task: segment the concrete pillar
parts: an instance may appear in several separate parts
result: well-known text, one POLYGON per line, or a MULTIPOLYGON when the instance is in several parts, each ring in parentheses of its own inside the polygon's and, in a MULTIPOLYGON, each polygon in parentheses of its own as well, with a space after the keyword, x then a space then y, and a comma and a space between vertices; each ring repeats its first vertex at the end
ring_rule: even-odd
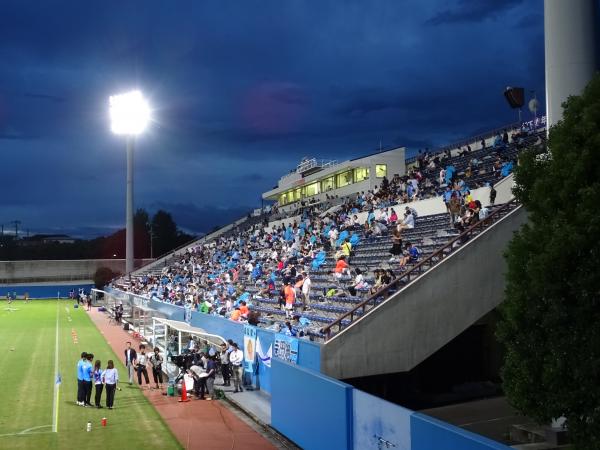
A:
POLYGON ((597 55, 597 0, 544 0, 545 66, 547 127, 550 127, 562 119, 562 109, 561 104, 571 95, 579 95, 591 79, 598 66, 597 55))

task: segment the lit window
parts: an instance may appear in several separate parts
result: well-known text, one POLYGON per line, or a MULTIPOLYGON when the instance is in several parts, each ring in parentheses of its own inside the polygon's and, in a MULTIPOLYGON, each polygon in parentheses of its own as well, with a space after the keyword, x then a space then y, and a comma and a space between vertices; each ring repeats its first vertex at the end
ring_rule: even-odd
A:
POLYGON ((385 164, 377 164, 375 167, 376 173, 376 177, 378 178, 382 178, 386 176, 387 174, 387 165, 385 164))
POLYGON ((302 196, 301 195, 301 188, 297 188, 294 192, 294 197, 293 195, 294 200, 298 201, 301 200, 302 196))
POLYGON ((317 182, 307 185, 303 188, 304 192, 304 197, 308 197, 316 195, 320 193, 320 186, 318 182, 317 182))
POLYGON ((335 189, 334 177, 332 176, 321 181, 321 192, 326 192, 335 189))
POLYGON ((362 168, 358 168, 354 169, 354 182, 360 182, 369 178, 369 168, 361 167, 362 168))
POLYGON ((337 186, 338 188, 343 187, 347 185, 352 184, 353 180, 353 172, 354 171, 351 170, 344 172, 337 175, 337 186))

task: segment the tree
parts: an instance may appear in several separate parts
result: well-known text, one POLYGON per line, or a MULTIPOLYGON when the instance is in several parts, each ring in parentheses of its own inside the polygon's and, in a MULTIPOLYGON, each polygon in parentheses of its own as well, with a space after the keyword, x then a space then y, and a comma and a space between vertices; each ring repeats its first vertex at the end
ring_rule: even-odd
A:
POLYGON ((548 144, 550 156, 542 159, 531 152, 524 153, 515 172, 516 184, 515 195, 528 211, 529 220, 513 238, 507 252, 508 269, 505 301, 501 309, 502 318, 498 330, 498 338, 505 344, 507 352, 502 374, 505 392, 513 405, 523 413, 543 423, 561 416, 566 417, 570 435, 576 448, 600 449, 600 137, 600 76, 596 76, 580 97, 570 97, 564 105, 564 119, 551 129, 548 144))
POLYGON ((93 278, 95 286, 99 289, 103 289, 110 281, 119 275, 118 273, 114 272, 108 267, 101 267, 96 270, 93 278))
POLYGON ((148 212, 144 209, 136 209, 134 216, 134 253, 136 258, 146 258, 150 257, 150 221, 148 212))

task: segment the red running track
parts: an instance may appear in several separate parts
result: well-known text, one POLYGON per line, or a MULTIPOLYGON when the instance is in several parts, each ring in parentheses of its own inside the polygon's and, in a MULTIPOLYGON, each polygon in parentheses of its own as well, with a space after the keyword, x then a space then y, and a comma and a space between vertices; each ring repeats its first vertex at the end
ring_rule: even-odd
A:
MULTIPOLYGON (((187 450, 201 449, 208 450, 245 450, 272 449, 276 448, 271 442, 249 426, 219 401, 207 401, 195 400, 182 404, 178 403, 177 397, 167 397, 157 390, 143 390, 144 394, 154 406, 175 435, 183 447, 187 450)), ((107 315, 94 308, 88 314, 114 351, 118 356, 122 355, 127 341, 131 341, 135 349, 140 342, 118 325, 109 325, 109 320, 107 315)))

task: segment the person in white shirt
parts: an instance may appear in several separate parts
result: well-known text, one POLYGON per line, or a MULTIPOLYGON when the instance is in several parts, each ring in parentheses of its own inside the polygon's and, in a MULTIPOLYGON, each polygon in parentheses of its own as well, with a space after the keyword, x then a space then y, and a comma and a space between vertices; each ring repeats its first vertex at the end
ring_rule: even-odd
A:
POLYGON ((106 407, 109 409, 113 409, 114 400, 115 392, 117 388, 117 384, 119 379, 117 369, 114 368, 114 364, 113 360, 108 360, 107 365, 107 369, 103 372, 102 379, 105 385, 106 389, 106 407))
POLYGON ((338 238, 338 231, 337 229, 333 227, 329 232, 329 236, 332 249, 336 247, 336 242, 338 238))
POLYGON ((310 278, 306 272, 302 273, 304 279, 303 282, 301 290, 304 301, 304 306, 303 304, 304 309, 310 308, 309 307, 310 301, 310 294, 312 282, 310 278))
POLYGON ((415 225, 414 217, 411 211, 407 210, 405 213, 405 216, 403 220, 398 226, 400 230, 403 229, 413 229, 415 225))
POLYGON ((139 349, 140 351, 136 360, 136 367, 138 379, 138 383, 143 390, 142 383, 142 374, 147 385, 150 383, 147 368, 148 359, 146 354, 144 345, 140 345, 139 349))
POLYGON ((234 387, 234 393, 243 392, 242 384, 243 368, 243 362, 244 358, 243 353, 239 348, 237 342, 232 344, 233 349, 229 355, 229 359, 231 367, 233 377, 234 387))

